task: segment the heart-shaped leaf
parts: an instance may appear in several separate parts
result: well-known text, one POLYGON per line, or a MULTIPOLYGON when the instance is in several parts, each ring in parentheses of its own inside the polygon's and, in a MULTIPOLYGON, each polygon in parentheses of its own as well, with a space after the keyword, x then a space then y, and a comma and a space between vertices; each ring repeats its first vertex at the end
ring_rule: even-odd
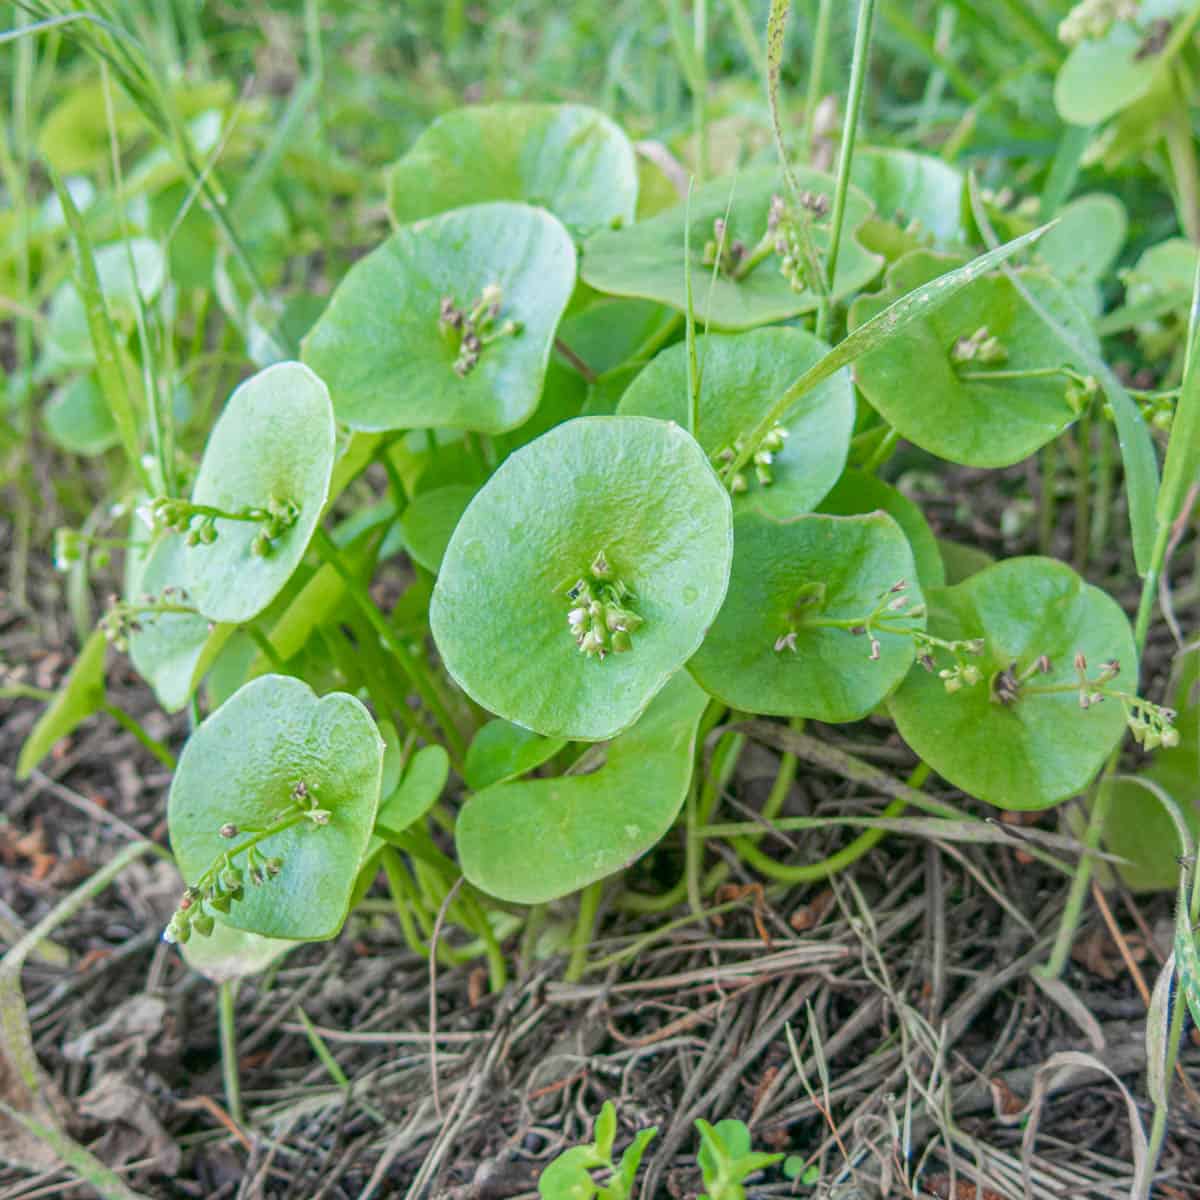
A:
POLYGON ((293 522, 271 539, 265 553, 257 553, 254 545, 264 535, 261 523, 218 517, 215 521, 216 540, 187 547, 184 557, 189 601, 211 620, 236 623, 248 621, 267 607, 287 582, 303 556, 327 499, 335 447, 334 417, 326 387, 309 369, 298 363, 280 363, 259 372, 236 388, 210 435, 192 493, 192 502, 228 513, 267 509, 273 505, 291 506, 293 522))
POLYGON ((400 517, 400 526, 405 546, 414 561, 432 573, 437 574, 454 529, 478 489, 468 484, 453 484, 416 495, 400 517))
POLYGON ((545 738, 500 718, 486 723, 470 742, 465 762, 465 777, 469 788, 477 791, 524 775, 550 759, 567 744, 564 738, 545 738))
POLYGON ((433 594, 431 628, 447 669, 472 698, 494 713, 544 735, 604 741, 633 723, 664 684, 696 650, 724 596, 732 550, 730 501, 698 444, 676 425, 645 417, 585 417, 559 425, 506 460, 467 508, 450 541, 433 594))
POLYGON ((913 670, 888 704, 903 738, 931 767, 956 787, 1003 809, 1034 810, 1049 807, 1084 789, 1122 736, 1126 717, 1117 699, 1081 708, 1075 656, 1082 655, 1092 680, 1107 662, 1117 662, 1126 679, 1137 680, 1137 659, 1128 619, 1109 595, 1085 583, 1067 565, 1045 558, 1017 558, 989 566, 958 585, 929 592, 929 634, 946 642, 983 641, 980 654, 933 647, 934 671, 913 670))
POLYGON ((70 734, 85 720, 101 709, 105 702, 105 670, 107 643, 104 631, 97 629, 88 637, 66 678, 22 745, 16 768, 17 780, 25 780, 58 741, 70 734))
MULTIPOLYGON (((721 329, 743 329, 792 317, 817 307, 819 297, 810 284, 797 291, 781 271, 774 233, 768 227, 774 197, 788 194, 777 169, 759 168, 697 188, 687 203, 622 230, 597 233, 584 244, 581 272, 583 280, 601 292, 657 300, 685 312, 688 307, 685 282, 685 224, 689 227, 690 262, 696 321, 721 329), (714 222, 725 221, 724 245, 731 254, 736 243, 744 247, 744 263, 761 242, 769 251, 760 263, 737 279, 737 269, 720 269, 710 287, 712 260, 706 261, 706 247, 720 242, 714 222)), ((856 291, 877 274, 882 260, 866 251, 852 235, 871 213, 870 201, 856 187, 849 188, 833 296, 841 297, 856 291)), ((830 203, 835 189, 833 178, 813 170, 797 170, 798 187, 830 203)), ((810 237, 819 256, 825 254, 829 243, 829 220, 827 216, 814 220, 810 237)), ((797 221, 808 220, 808 213, 795 215, 797 221)))
POLYGON ((443 114, 424 130, 407 154, 387 172, 388 204, 395 221, 402 224, 458 207, 488 201, 515 201, 547 209, 576 235, 633 221, 639 183, 633 149, 626 135, 603 112, 578 104, 496 103, 470 106, 443 114))
POLYGON ((941 586, 945 583, 943 562, 938 543, 920 508, 900 491, 867 472, 848 468, 819 505, 819 511, 833 515, 849 516, 884 511, 897 522, 908 542, 914 559, 918 577, 923 588, 941 586))
POLYGON ((575 251, 567 230, 548 212, 518 204, 492 203, 463 208, 404 227, 350 269, 302 345, 302 357, 329 385, 338 421, 360 431, 442 427, 497 433, 518 427, 536 409, 556 327, 575 283, 575 251))
MULTIPOLYGON (((1004 275, 984 276, 962 290, 953 304, 937 309, 904 329, 858 359, 854 377, 865 397, 902 435, 920 447, 947 460, 973 466, 999 467, 1014 464, 1055 438, 1076 419, 1077 411, 1068 398, 1068 380, 1059 374, 1012 379, 1011 372, 1072 367, 1083 372, 1084 364, 1071 362, 1061 344, 1004 275), (983 351, 991 360, 967 357, 971 339, 993 340, 983 351)), ((904 257, 889 271, 884 291, 858 299, 851 309, 851 326, 860 326, 904 294, 951 269, 956 260, 920 250, 904 257)), ((1087 318, 1063 286, 1041 269, 1024 269, 1017 274, 1041 302, 1083 345, 1098 351, 1098 343, 1087 318)))
MULTIPOLYGON (((738 440, 756 426, 776 398, 829 351, 829 346, 802 330, 772 327, 733 335, 709 335, 695 340, 701 373, 697 430, 699 443, 719 469, 723 454, 731 454, 738 440)), ((810 511, 832 487, 845 465, 854 421, 854 398, 848 370, 842 370, 801 398, 779 421, 781 428, 757 453, 764 461, 749 463, 740 474, 741 486, 734 484, 734 513, 753 507, 779 519, 810 511)), ((618 408, 620 414, 651 416, 686 425, 688 412, 688 347, 682 342, 659 354, 635 379, 625 392, 618 408)))
POLYGON ((688 666, 701 687, 730 706, 745 711, 844 722, 863 717, 903 680, 916 653, 910 630, 924 628, 922 601, 911 550, 897 523, 884 513, 845 517, 812 514, 778 522, 752 511, 734 519, 735 549, 728 596, 704 643, 688 666))
POLYGON ((1049 268, 1057 280, 1065 285, 1088 314, 1094 318, 1101 312, 1104 303, 1098 283, 1110 270, 1124 244, 1128 229, 1128 220, 1124 206, 1116 197, 1101 192, 1077 197, 1058 211, 1055 224, 1037 244, 1033 261, 1049 268))
POLYGON ((470 797, 459 814, 455 840, 466 879, 489 894, 517 903, 540 903, 571 893, 628 865, 665 835, 678 813, 691 777, 696 731, 708 698, 685 673, 679 673, 664 687, 637 723, 608 746, 605 764, 594 773, 498 784, 470 797))
POLYGON ((898 148, 863 147, 855 149, 850 179, 871 199, 880 218, 894 222, 918 237, 931 238, 936 247, 945 248, 965 240, 962 222, 963 181, 961 173, 940 158, 898 148))
POLYGON ((86 456, 98 455, 119 444, 120 435, 94 374, 85 374, 76 377, 56 390, 43 407, 43 421, 47 432, 58 445, 69 452, 86 456))
POLYGON ((233 927, 276 939, 319 940, 335 937, 344 922, 356 876, 369 840, 378 807, 384 745, 367 710, 353 697, 339 692, 320 698, 301 680, 270 674, 246 684, 200 726, 185 745, 169 794, 168 821, 172 848, 185 881, 194 888, 232 868, 253 874, 252 854, 266 855, 272 867, 258 885, 247 879, 223 920, 233 927))

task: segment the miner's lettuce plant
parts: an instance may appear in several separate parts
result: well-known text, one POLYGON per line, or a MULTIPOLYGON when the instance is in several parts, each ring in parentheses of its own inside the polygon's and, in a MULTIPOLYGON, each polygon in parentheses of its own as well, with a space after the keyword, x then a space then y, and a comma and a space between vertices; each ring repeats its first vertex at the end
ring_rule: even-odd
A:
MULTIPOLYGON (((129 511, 124 588, 21 754, 24 774, 104 700, 105 639, 128 655, 165 707, 197 718, 173 775, 167 821, 185 887, 166 934, 217 981, 263 969, 294 943, 332 937, 381 874, 407 941, 422 954, 487 958, 495 987, 504 983, 506 940, 538 906, 615 876, 666 836, 705 777, 705 737, 719 722, 751 714, 837 724, 885 714, 926 766, 972 797, 1004 809, 1046 809, 1090 787, 1129 730, 1170 769, 1140 789, 1148 797, 1196 759, 1186 695, 1173 710, 1138 696, 1138 637, 1118 604, 1064 563, 1040 556, 997 562, 938 540, 917 503, 877 476, 901 436, 941 461, 985 468, 1014 464, 1123 403, 1092 370, 1113 315, 1102 316, 1097 283, 1125 239, 1124 210, 1107 195, 1079 199, 1051 229, 992 204, 975 220, 962 175, 944 163, 912 152, 860 147, 849 180, 758 164, 638 218, 639 171, 627 136, 603 115, 578 105, 494 105, 443 115, 386 174, 393 231, 343 275, 300 330, 298 357, 281 351, 291 316, 248 340, 264 361, 228 398, 198 462, 139 461, 129 511), (434 944, 441 911, 462 937, 434 944), (987 245, 991 220, 1009 240, 987 245)), ((136 306, 164 284, 161 259, 139 241, 124 255, 96 252, 105 314, 66 284, 53 306, 45 374, 63 380, 53 412, 102 409, 94 327, 124 348, 136 306)), ((1193 256, 1163 246, 1130 272, 1127 300, 1172 347, 1184 338, 1193 256)), ((1121 413, 1124 452, 1145 455, 1197 406, 1194 365, 1182 390, 1139 393, 1121 413)), ((591 1168, 633 1175, 611 1161, 611 1131, 558 1170, 557 1194, 592 1194, 591 1168)), ((108 541, 85 529, 63 531, 57 551, 66 568, 108 552, 108 541)), ((743 1172, 721 1175, 721 1128, 702 1130, 709 1190, 736 1195, 743 1172)), ((123 441, 115 422, 88 418, 87 449, 123 441)), ((227 279, 228 311, 267 318, 227 279)), ((1140 879, 1174 885, 1152 861, 1140 879)), ((1075 102, 1070 60, 1059 104, 1075 102)))

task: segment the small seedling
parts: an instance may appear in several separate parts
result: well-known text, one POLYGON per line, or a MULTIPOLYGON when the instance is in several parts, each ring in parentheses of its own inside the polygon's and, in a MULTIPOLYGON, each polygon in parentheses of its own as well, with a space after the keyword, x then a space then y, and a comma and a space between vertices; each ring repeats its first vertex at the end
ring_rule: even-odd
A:
POLYGON ((751 1150, 751 1139, 748 1127, 742 1121, 730 1119, 720 1121, 714 1126, 699 1118, 695 1123, 701 1142, 698 1159, 706 1191, 700 1200, 746 1200, 745 1182, 764 1169, 784 1159, 784 1154, 755 1152, 751 1150))
POLYGON ((538 1182, 538 1191, 543 1200, 625 1200, 632 1195, 635 1178, 645 1151, 657 1132, 654 1127, 640 1131, 623 1153, 618 1163, 613 1163, 613 1147, 617 1129, 617 1113, 612 1101, 606 1101, 594 1124, 592 1143, 569 1148, 552 1161, 542 1172, 538 1182))

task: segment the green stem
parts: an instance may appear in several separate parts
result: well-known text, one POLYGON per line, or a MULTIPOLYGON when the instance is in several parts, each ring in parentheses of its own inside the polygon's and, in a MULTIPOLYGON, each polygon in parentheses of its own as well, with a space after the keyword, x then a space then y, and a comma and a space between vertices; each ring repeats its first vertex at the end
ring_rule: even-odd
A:
POLYGON ((276 673, 281 674, 286 674, 286 666, 270 639, 257 625, 252 622, 240 627, 250 637, 276 673))
POLYGON ((1187 97, 1176 70, 1174 91, 1177 97, 1177 105, 1167 119, 1165 133, 1168 156, 1176 187, 1176 200, 1180 224, 1189 240, 1194 243, 1200 243, 1200 177, 1187 97))
POLYGON ((889 428, 879 443, 861 468, 865 473, 874 474, 886 463, 893 453, 900 436, 895 428, 889 428))
POLYGON ((707 125, 707 95, 708 83, 707 60, 707 0, 693 0, 693 44, 696 78, 693 88, 693 125, 697 144, 696 155, 696 182, 702 185, 707 178, 708 168, 707 125))
POLYGON ((808 163, 812 160, 816 110, 819 106, 830 35, 832 0, 820 0, 813 42, 806 97, 803 138, 801 157, 803 162, 808 163))
POLYGON ((579 910, 573 935, 571 953, 564 977, 567 982, 577 982, 587 969, 587 957, 593 937, 596 918, 603 892, 603 881, 597 881, 584 888, 579 895, 579 910))
POLYGON ((1097 437, 1097 460, 1096 464, 1097 482, 1091 533, 1091 552, 1094 557, 1100 557, 1107 544, 1110 511, 1113 501, 1113 472, 1112 435, 1106 422, 1099 422, 1096 429, 1097 437))
MULTIPOLYGON (((373 602, 366 588, 346 563, 340 550, 319 525, 314 534, 314 543, 322 557, 333 566, 346 585, 348 594, 369 622, 380 639, 392 654, 409 680, 441 726, 456 766, 461 766, 466 750, 465 740, 422 667, 373 602)), ((429 737, 430 742, 436 742, 437 738, 429 737)))
POLYGON ((1090 484, 1092 449, 1092 427, 1091 404, 1087 403, 1080 415, 1076 436, 1077 454, 1075 487, 1075 516, 1073 534, 1073 564, 1076 571, 1083 574, 1087 566, 1090 548, 1091 489, 1090 484))
POLYGON ((1051 553, 1055 520, 1055 511, 1056 499, 1055 490, 1058 459, 1057 444, 1052 440, 1044 446, 1039 455, 1040 479, 1038 538, 1039 552, 1045 556, 1051 553))
POLYGON ((831 237, 826 266, 827 295, 818 315, 816 336, 823 339, 828 328, 847 199, 855 142, 868 70, 872 29, 876 0, 860 0, 846 113, 843 128, 836 188, 832 216, 831 237))
POLYGON ((698 915, 702 912, 703 890, 701 884, 701 875, 704 840, 698 829, 709 823, 723 791, 734 771, 745 744, 744 735, 730 733, 722 736, 713 755, 709 770, 698 793, 693 785, 689 792, 686 813, 685 871, 686 892, 692 911, 698 915))
POLYGON ((174 771, 176 767, 176 758, 163 744, 149 735, 137 720, 123 710, 105 700, 102 706, 103 711, 134 737, 159 761, 170 770, 174 771))
MULTIPOLYGON (((877 828, 866 831, 837 853, 813 863, 794 865, 780 864, 762 852, 747 839, 739 838, 733 843, 744 860, 772 880, 789 884, 808 883, 825 879, 843 870, 869 853, 887 834, 887 829, 877 828)), ((906 780, 906 787, 917 789, 931 773, 928 765, 921 761, 906 780)), ((904 798, 896 798, 889 803, 880 815, 884 818, 898 817, 908 805, 904 798)))
POLYGON ((240 1127, 245 1123, 241 1099, 239 1068, 237 1057, 237 1040, 235 1018, 235 1005, 238 980, 224 980, 218 988, 218 1019, 222 1066, 222 1074, 228 1112, 234 1123, 240 1127))

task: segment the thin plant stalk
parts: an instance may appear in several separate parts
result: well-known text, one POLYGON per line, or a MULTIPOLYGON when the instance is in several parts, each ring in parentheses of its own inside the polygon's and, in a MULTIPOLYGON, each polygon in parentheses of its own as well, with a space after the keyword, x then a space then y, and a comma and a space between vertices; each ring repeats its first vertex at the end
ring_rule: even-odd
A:
POLYGON ((1076 432, 1076 445, 1077 453, 1075 487, 1075 507, 1073 537, 1073 566, 1077 572, 1083 573, 1087 567, 1090 550, 1091 489, 1090 480, 1092 461, 1092 407, 1090 402, 1081 413, 1076 432))
POLYGON ((838 173, 832 213, 830 241, 826 266, 827 295, 819 311, 816 332, 818 338, 823 338, 828 327, 838 260, 856 138, 869 64, 871 39, 876 0, 860 0, 847 103, 840 148, 838 173))
POLYGON ((141 745, 169 770, 174 771, 177 765, 175 757, 165 745, 150 735, 136 719, 117 706, 106 701, 102 706, 103 711, 134 737, 141 745))
POLYGON ((701 184, 706 180, 708 172, 707 121, 707 96, 708 84, 707 61, 707 0, 693 0, 693 47, 696 78, 693 85, 693 123, 696 142, 696 177, 701 184))
POLYGON ((599 905, 603 894, 603 881, 597 881, 587 886, 580 892, 578 916, 572 938, 571 952, 564 976, 565 981, 569 983, 578 981, 586 971, 588 952, 592 942, 599 905))
POLYGON ((240 1077, 237 1055, 237 1039, 235 1007, 238 980, 223 980, 218 989, 218 1019, 222 1066, 222 1075, 227 1107, 230 1117, 237 1126, 245 1124, 241 1098, 240 1077))

